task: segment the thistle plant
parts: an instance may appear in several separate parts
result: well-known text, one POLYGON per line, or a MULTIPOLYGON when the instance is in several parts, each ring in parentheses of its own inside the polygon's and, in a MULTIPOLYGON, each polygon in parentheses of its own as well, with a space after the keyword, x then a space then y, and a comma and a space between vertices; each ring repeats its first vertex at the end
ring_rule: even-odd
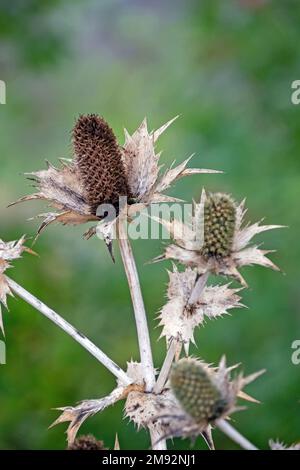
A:
MULTIPOLYGON (((239 399, 258 402, 242 390, 262 372, 246 376, 241 373, 232 376, 237 366, 227 367, 224 355, 216 368, 202 359, 189 357, 190 342, 195 343, 194 329, 203 326, 208 319, 216 319, 243 305, 241 301, 241 290, 248 286, 239 271, 242 266, 256 264, 279 270, 267 256, 269 252, 255 245, 248 246, 254 235, 281 226, 260 224, 244 225, 245 203, 237 204, 230 195, 221 193, 207 194, 203 189, 200 202, 195 204, 191 223, 188 227, 183 221, 158 219, 168 230, 173 241, 156 260, 172 260, 172 270, 168 271, 169 279, 166 304, 162 307, 158 317, 162 337, 166 339, 166 355, 162 366, 154 367, 146 314, 136 265, 126 229, 126 222, 133 220, 137 213, 157 203, 175 203, 182 199, 168 196, 165 192, 178 178, 205 173, 222 173, 219 171, 187 167, 191 157, 163 172, 159 165, 160 155, 155 148, 157 140, 176 118, 171 120, 156 131, 148 131, 146 119, 131 136, 125 129, 125 144, 119 145, 112 129, 102 117, 93 114, 78 117, 72 132, 73 156, 71 160, 62 159, 58 168, 47 162, 47 169, 26 174, 36 183, 37 191, 16 201, 45 200, 55 211, 37 215, 42 219, 37 235, 55 221, 67 226, 92 222, 96 224, 85 231, 85 239, 97 234, 102 236, 113 258, 112 240, 117 239, 130 291, 135 319, 140 353, 139 361, 128 361, 126 370, 122 370, 110 357, 52 309, 4 274, 13 259, 19 258, 24 251, 33 252, 24 245, 25 237, 16 242, 3 243, 0 239, 0 302, 7 308, 7 294, 16 294, 61 328, 90 353, 116 377, 116 387, 107 396, 91 400, 84 400, 76 406, 59 407, 60 414, 53 424, 68 423, 67 436, 69 449, 97 450, 103 447, 103 443, 90 436, 76 438, 81 425, 90 417, 121 400, 125 402, 124 415, 136 425, 137 429, 144 428, 150 431, 152 449, 167 449, 167 440, 173 436, 190 437, 202 436, 210 448, 214 448, 212 431, 216 426, 245 449, 257 448, 228 423, 229 416, 240 409, 239 399), (223 283, 224 276, 237 280, 243 287, 236 287, 223 283), (209 278, 211 273, 220 276, 220 284, 211 285, 209 278), (107 220, 102 206, 113 208, 113 216, 107 220)), ((0 325, 3 330, 2 318, 0 311, 0 325)))

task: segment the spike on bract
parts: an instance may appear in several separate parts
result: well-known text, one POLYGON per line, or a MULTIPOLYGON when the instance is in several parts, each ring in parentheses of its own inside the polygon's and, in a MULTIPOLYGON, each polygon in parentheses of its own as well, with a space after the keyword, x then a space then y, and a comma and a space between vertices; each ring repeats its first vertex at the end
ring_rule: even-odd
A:
POLYGON ((86 196, 90 205, 95 213, 98 206, 103 203, 117 204, 119 196, 125 196, 129 194, 125 171, 123 165, 121 152, 114 134, 112 130, 104 119, 94 114, 80 116, 75 125, 73 131, 73 142, 76 162, 86 192, 86 196))

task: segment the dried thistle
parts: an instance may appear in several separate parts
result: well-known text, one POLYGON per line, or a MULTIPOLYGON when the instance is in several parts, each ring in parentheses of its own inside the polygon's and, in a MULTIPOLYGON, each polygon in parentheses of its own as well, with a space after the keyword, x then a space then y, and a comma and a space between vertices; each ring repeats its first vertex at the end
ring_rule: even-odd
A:
POLYGON ((118 204, 119 197, 129 195, 129 191, 122 159, 122 153, 115 136, 112 130, 103 118, 93 114, 92 115, 82 116, 79 118, 73 130, 73 141, 75 156, 75 163, 79 171, 83 186, 85 190, 88 203, 90 205, 92 213, 96 214, 97 207, 103 203, 111 203, 113 206, 118 204))
MULTIPOLYGON (((38 192, 24 197, 12 204, 32 200, 45 200, 58 211, 38 215, 44 220, 38 230, 38 234, 51 223, 56 222, 73 225, 100 220, 97 214, 97 207, 103 204, 113 204, 118 211, 118 198, 123 196, 128 198, 129 207, 128 213, 130 217, 143 206, 156 202, 169 201, 175 200, 161 193, 166 189, 178 178, 199 173, 219 173, 213 170, 193 169, 186 168, 189 158, 177 167, 169 169, 165 174, 160 177, 158 162, 160 155, 155 153, 154 145, 158 138, 174 120, 170 121, 157 130, 149 133, 147 129, 147 124, 145 119, 131 137, 125 129, 125 143, 123 147, 119 145, 113 132, 104 119, 94 114, 79 117, 73 130, 74 159, 69 163, 62 159, 60 168, 56 168, 47 162, 47 169, 40 171, 26 174, 28 178, 33 180, 38 188, 38 192)), ((111 224, 103 228, 106 242, 109 246, 114 226, 111 224)), ((85 234, 87 238, 95 234, 96 230, 92 228, 85 234)))
POLYGON ((168 423, 170 430, 170 436, 181 436, 183 437, 194 436, 205 433, 220 420, 225 419, 230 415, 242 408, 237 406, 237 398, 240 397, 250 401, 256 401, 241 390, 246 386, 264 372, 263 371, 244 377, 241 373, 231 380, 230 372, 238 366, 227 367, 225 357, 223 357, 220 362, 217 368, 213 368, 207 364, 192 358, 184 358, 175 363, 171 371, 170 380, 170 384, 171 390, 177 401, 177 405, 172 405, 167 412, 163 413, 159 412, 155 419, 164 424, 165 427, 168 423))
POLYGON ((161 337, 166 337, 167 343, 174 339, 184 344, 187 355, 190 342, 195 344, 194 337, 194 329, 204 323, 205 319, 212 319, 227 314, 229 309, 235 308, 244 306, 240 302, 241 299, 238 293, 241 289, 233 289, 226 285, 206 286, 200 295, 195 298, 190 302, 191 296, 198 276, 197 271, 188 267, 185 271, 179 272, 175 265, 173 265, 173 271, 169 273, 169 281, 167 295, 168 301, 161 310, 159 317, 160 322, 159 325, 163 327, 161 337))
POLYGON ((169 231, 176 244, 167 246, 164 254, 155 259, 155 261, 163 259, 174 259, 188 266, 196 267, 199 274, 210 272, 231 277, 239 281, 242 285, 247 286, 246 282, 237 269, 247 265, 257 264, 276 270, 280 270, 266 255, 274 250, 261 250, 258 245, 247 246, 254 236, 262 232, 284 227, 280 225, 260 225, 260 222, 243 226, 243 222, 246 211, 244 207, 246 201, 242 201, 238 206, 229 195, 219 193, 206 195, 203 189, 200 202, 195 204, 192 228, 176 220, 170 222, 163 220, 159 220, 169 231), (199 236, 198 230, 203 230, 204 237, 199 236))
POLYGON ((174 364, 172 370, 170 381, 171 387, 176 397, 184 410, 198 423, 205 423, 209 424, 219 418, 230 409, 230 399, 227 399, 226 394, 223 395, 221 391, 214 382, 204 367, 194 361, 187 359, 174 364))
POLYGON ((83 435, 78 438, 76 438, 74 442, 70 445, 68 446, 68 450, 93 450, 91 451, 107 450, 104 445, 104 442, 96 439, 93 435, 89 434, 87 435, 83 435))
POLYGON ((12 267, 10 261, 17 259, 21 257, 23 252, 28 252, 32 254, 36 254, 32 250, 28 248, 24 245, 25 241, 25 235, 17 241, 11 241, 6 243, 0 239, 0 329, 4 335, 4 328, 2 315, 1 304, 7 309, 7 296, 9 295, 13 296, 5 275, 3 274, 8 268, 12 267))

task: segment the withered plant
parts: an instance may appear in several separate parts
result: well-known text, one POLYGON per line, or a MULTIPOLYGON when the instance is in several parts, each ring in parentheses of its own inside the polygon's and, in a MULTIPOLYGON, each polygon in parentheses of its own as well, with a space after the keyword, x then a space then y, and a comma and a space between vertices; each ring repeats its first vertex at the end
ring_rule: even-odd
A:
MULTIPOLYGON (((44 200, 54 211, 38 215, 42 220, 37 236, 50 224, 57 222, 67 225, 95 222, 85 233, 86 239, 96 234, 103 238, 113 259, 113 238, 117 238, 129 286, 135 318, 140 354, 140 360, 127 362, 127 371, 121 369, 109 356, 54 311, 7 276, 5 272, 10 266, 11 261, 20 257, 24 251, 34 253, 24 245, 24 236, 17 242, 0 242, 0 302, 7 308, 7 295, 16 294, 61 328, 90 353, 117 378, 117 386, 107 397, 83 401, 76 406, 59 407, 61 414, 52 425, 68 421, 68 449, 96 450, 103 448, 103 443, 92 436, 76 438, 79 428, 85 420, 120 400, 125 400, 125 417, 134 422, 137 428, 149 429, 152 449, 167 450, 167 440, 172 437, 193 438, 202 436, 210 449, 214 449, 213 430, 219 428, 244 449, 257 449, 229 423, 230 415, 242 408, 238 400, 258 402, 244 391, 244 387, 258 377, 263 371, 247 376, 236 372, 236 366, 227 367, 224 354, 216 368, 205 361, 188 356, 190 343, 195 343, 194 331, 196 327, 203 326, 206 320, 219 318, 235 307, 241 307, 241 290, 248 286, 239 271, 243 266, 256 264, 278 270, 277 266, 267 257, 269 252, 250 242, 255 235, 281 226, 245 223, 245 200, 238 205, 230 195, 221 193, 211 194, 202 190, 200 202, 194 202, 192 223, 188 225, 179 220, 155 219, 169 231, 172 241, 154 261, 172 260, 166 302, 159 313, 158 320, 166 345, 166 355, 162 366, 154 367, 146 314, 136 265, 126 229, 127 222, 134 220, 137 213, 156 203, 171 203, 182 201, 164 193, 178 178, 204 173, 222 173, 218 171, 187 167, 191 157, 162 173, 155 145, 159 137, 176 118, 171 120, 156 131, 148 132, 146 119, 131 136, 125 129, 125 144, 120 146, 111 128, 104 119, 96 115, 79 116, 72 133, 74 154, 72 160, 62 159, 58 168, 48 163, 46 169, 27 174, 35 183, 37 191, 16 201, 44 200), (114 207, 115 216, 107 220, 99 209, 104 205, 114 207), (222 282, 223 276, 241 284, 238 288, 222 282), (210 274, 219 275, 221 284, 211 285, 210 274)), ((283 443, 270 441, 272 449, 286 449, 283 443)), ((0 328, 4 330, 0 310, 0 328)))

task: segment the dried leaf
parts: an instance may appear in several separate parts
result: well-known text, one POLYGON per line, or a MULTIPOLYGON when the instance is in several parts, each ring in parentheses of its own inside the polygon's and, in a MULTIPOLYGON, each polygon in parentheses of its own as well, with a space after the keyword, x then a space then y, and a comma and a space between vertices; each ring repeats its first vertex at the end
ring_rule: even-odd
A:
POLYGON ((118 401, 124 398, 126 391, 126 387, 117 387, 113 392, 107 396, 101 399, 88 400, 81 402, 78 406, 74 407, 61 407, 55 409, 62 411, 62 414, 52 424, 50 428, 58 424, 65 422, 70 422, 67 431, 67 435, 68 445, 70 445, 74 442, 77 433, 80 427, 86 419, 102 411, 109 406, 113 405, 118 401))

